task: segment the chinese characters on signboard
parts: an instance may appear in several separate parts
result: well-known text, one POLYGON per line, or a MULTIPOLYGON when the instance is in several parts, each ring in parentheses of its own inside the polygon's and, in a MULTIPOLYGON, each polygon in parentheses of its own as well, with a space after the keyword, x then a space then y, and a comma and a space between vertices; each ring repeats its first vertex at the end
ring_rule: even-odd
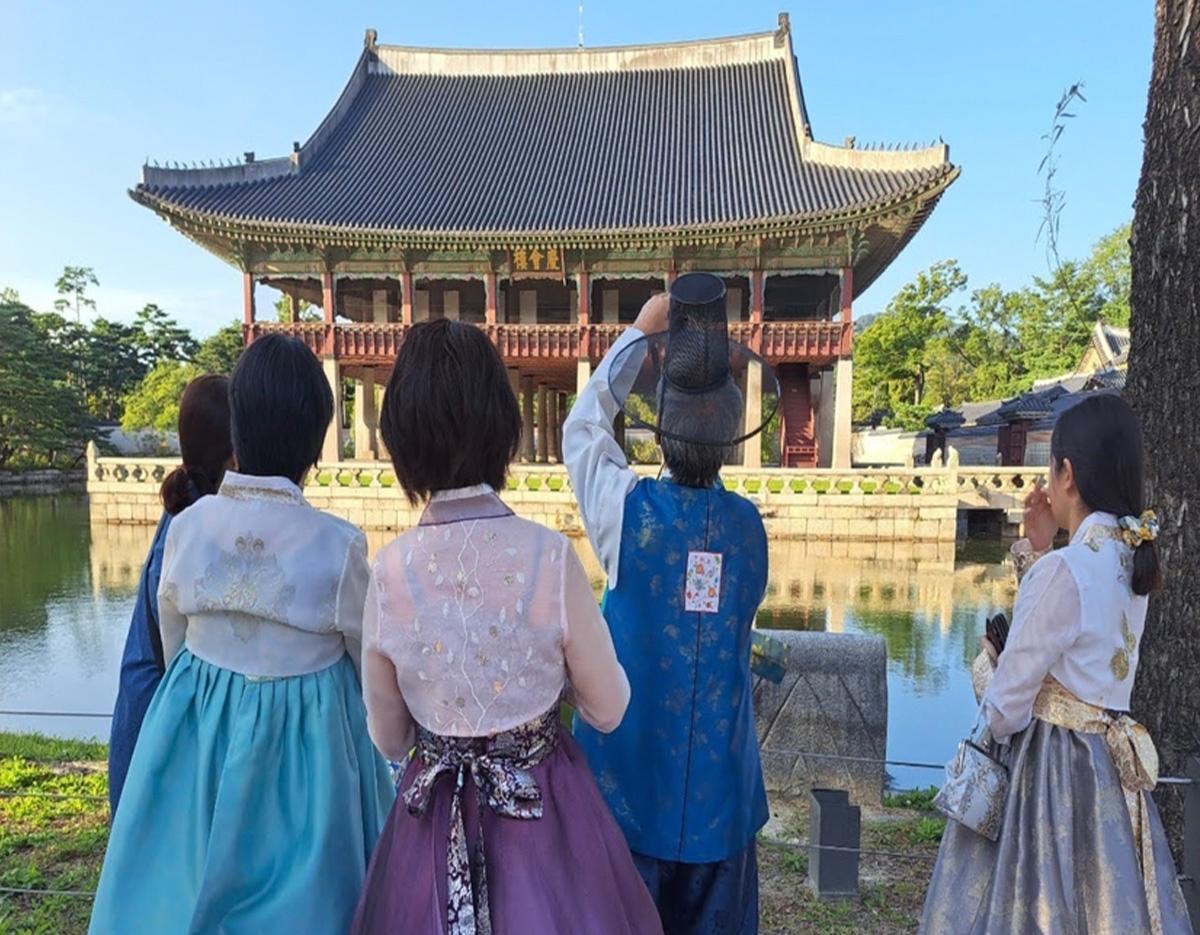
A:
POLYGON ((513 274, 561 274, 563 269, 561 251, 556 247, 535 247, 518 247, 511 250, 510 255, 510 268, 513 274))

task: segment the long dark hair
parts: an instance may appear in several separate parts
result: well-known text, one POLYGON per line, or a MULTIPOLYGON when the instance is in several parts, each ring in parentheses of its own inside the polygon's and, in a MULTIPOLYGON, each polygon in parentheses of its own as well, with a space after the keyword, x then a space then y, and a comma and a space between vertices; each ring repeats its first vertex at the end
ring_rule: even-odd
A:
MULTIPOLYGON (((1105 394, 1087 398, 1059 415, 1052 435, 1051 450, 1054 470, 1059 471, 1065 458, 1070 460, 1079 494, 1090 511, 1139 517, 1145 508, 1144 479, 1144 450, 1140 423, 1130 406, 1118 396, 1105 394)), ((1162 582, 1157 542, 1144 540, 1134 549, 1132 588, 1135 594, 1145 595, 1158 588, 1162 582)))
POLYGON ((177 515, 201 497, 217 492, 232 453, 230 426, 229 382, 224 375, 205 375, 194 379, 187 385, 181 398, 178 427, 182 464, 168 475, 162 483, 160 494, 165 510, 172 515, 177 515))

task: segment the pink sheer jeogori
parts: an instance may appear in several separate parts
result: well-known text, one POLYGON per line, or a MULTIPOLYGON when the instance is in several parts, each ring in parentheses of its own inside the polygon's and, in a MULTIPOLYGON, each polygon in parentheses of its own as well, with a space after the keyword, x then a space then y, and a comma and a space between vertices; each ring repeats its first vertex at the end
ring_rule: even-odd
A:
POLYGON ((377 627, 366 627, 369 646, 392 663, 403 702, 415 720, 434 733, 452 736, 481 736, 509 730, 532 720, 556 704, 569 677, 574 686, 583 716, 616 725, 628 701, 628 687, 583 570, 567 540, 558 533, 516 517, 489 488, 475 488, 437 496, 428 507, 419 526, 395 539, 376 557, 373 580, 378 612, 377 627))

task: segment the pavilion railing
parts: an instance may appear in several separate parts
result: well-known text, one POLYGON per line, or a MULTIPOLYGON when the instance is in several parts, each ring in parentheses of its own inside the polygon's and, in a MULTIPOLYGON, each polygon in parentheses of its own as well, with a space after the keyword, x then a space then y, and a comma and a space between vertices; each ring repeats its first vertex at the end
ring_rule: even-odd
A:
MULTIPOLYGON (((623 323, 549 324, 496 323, 480 324, 506 359, 564 359, 584 356, 597 363, 629 325, 623 323)), ((318 355, 332 355, 352 363, 383 364, 392 361, 410 325, 398 322, 376 323, 277 322, 263 321, 246 325, 246 336, 249 341, 269 333, 291 334, 299 338, 318 355)), ((757 351, 769 361, 805 360, 828 361, 849 354, 853 325, 838 321, 770 321, 766 322, 735 322, 730 325, 731 337, 757 351)))

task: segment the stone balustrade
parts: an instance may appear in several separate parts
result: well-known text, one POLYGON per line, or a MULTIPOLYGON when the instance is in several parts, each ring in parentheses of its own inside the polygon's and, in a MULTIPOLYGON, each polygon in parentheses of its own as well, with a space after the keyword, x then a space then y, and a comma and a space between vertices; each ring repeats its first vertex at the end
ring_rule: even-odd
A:
MULTIPOLYGON (((896 469, 804 470, 728 468, 723 476, 726 488, 749 498, 758 506, 771 539, 951 542, 956 538, 958 509, 1019 510, 1022 499, 1042 472, 1027 468, 960 468, 953 458, 951 465, 896 469)), ((420 516, 401 493, 390 465, 377 462, 342 462, 318 468, 306 479, 305 496, 314 506, 338 514, 366 530, 399 530, 412 526, 420 516)), ((158 487, 175 463, 172 459, 101 457, 91 448, 86 469, 93 522, 154 524, 159 516, 158 487)), ((576 537, 584 533, 568 474, 562 465, 515 465, 503 496, 518 514, 576 537)), ((651 477, 657 468, 641 467, 638 472, 651 477)))

